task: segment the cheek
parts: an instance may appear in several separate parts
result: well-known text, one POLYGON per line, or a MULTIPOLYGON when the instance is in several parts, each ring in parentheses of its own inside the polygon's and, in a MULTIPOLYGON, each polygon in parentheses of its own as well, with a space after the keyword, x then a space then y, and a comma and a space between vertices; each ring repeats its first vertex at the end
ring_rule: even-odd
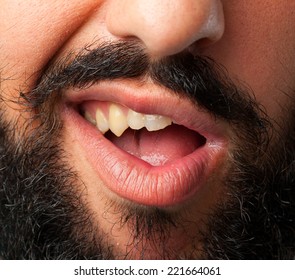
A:
POLYGON ((231 77, 243 85, 252 90, 257 100, 265 109, 270 117, 278 120, 282 114, 282 108, 291 106, 290 96, 294 97, 295 81, 295 14, 291 11, 295 11, 295 2, 291 1, 287 3, 283 1, 271 2, 273 1, 256 1, 252 8, 247 1, 242 1, 230 4, 225 1, 224 7, 226 12, 226 31, 222 40, 210 48, 208 54, 226 67, 231 77))
POLYGON ((1 1, 0 18, 0 90, 1 98, 6 102, 0 104, 2 111, 5 107, 5 113, 3 117, 8 121, 17 120, 17 125, 16 132, 21 129, 28 118, 30 118, 30 113, 25 113, 22 107, 14 101, 18 101, 20 91, 27 92, 34 86, 39 72, 45 67, 50 60, 64 43, 84 21, 88 14, 98 5, 99 1, 87 1, 87 6, 85 1, 72 0, 58 1, 60 0, 44 1, 32 1, 34 0, 22 1, 13 0, 9 1, 1 1))
POLYGON ((14 83, 18 85, 24 84, 20 81, 26 81, 26 86, 31 86, 34 82, 34 73, 41 70, 55 54, 59 49, 83 22, 89 13, 97 6, 99 1, 86 1, 80 1, 76 0, 68 1, 60 1, 56 0, 50 1, 6 1, 1 4, 0 17, 0 41, 1 51, 0 55, 1 67, 1 74, 4 80, 8 77, 14 76, 14 83))

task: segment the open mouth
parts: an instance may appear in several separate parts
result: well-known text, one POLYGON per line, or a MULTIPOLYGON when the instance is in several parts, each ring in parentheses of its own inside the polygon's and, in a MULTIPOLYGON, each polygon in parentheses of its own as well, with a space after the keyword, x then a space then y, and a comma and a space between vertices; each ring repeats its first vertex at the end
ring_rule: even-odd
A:
POLYGON ((79 105, 79 110, 80 114, 103 134, 111 142, 117 147, 133 156, 146 162, 153 166, 161 166, 172 162, 188 155, 192 153, 206 143, 206 139, 196 132, 176 123, 170 118, 166 116, 140 113, 119 104, 110 102, 92 101, 86 101, 79 105))
POLYGON ((134 203, 159 207, 172 206, 183 202, 193 197, 202 187, 213 171, 225 150, 226 142, 222 128, 211 118, 206 113, 198 111, 194 105, 188 100, 181 100, 171 93, 151 94, 153 92, 162 91, 155 86, 157 91, 151 91, 151 88, 141 90, 139 95, 136 87, 123 87, 114 82, 106 86, 102 84, 83 90, 70 90, 66 92, 64 116, 65 125, 70 128, 71 138, 77 140, 85 157, 99 178, 109 190, 122 198, 134 203))

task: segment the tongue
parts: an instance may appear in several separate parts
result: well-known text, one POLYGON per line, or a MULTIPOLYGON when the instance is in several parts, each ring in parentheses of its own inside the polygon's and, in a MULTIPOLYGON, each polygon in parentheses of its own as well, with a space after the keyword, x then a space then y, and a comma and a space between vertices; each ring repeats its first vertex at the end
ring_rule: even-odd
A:
POLYGON ((158 166, 163 165, 172 161, 183 157, 193 152, 204 143, 204 138, 195 132, 179 125, 172 125, 162 130, 150 132, 145 129, 138 131, 132 130, 130 129, 126 130, 122 136, 118 138, 112 134, 108 134, 108 139, 121 149, 141 159, 154 166, 158 166))

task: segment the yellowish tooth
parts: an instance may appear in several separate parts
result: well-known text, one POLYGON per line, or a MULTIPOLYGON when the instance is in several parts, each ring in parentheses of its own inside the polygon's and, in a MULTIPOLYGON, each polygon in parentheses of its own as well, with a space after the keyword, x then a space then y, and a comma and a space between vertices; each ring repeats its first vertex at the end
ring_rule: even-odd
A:
POLYGON ((85 119, 87 120, 94 125, 96 125, 96 120, 92 118, 92 116, 87 112, 85 112, 84 115, 85 119))
POLYGON ((104 134, 105 133, 109 130, 109 125, 108 121, 103 112, 99 109, 97 109, 96 112, 96 125, 99 130, 104 134))
POLYGON ((143 114, 136 112, 130 109, 128 112, 127 119, 128 125, 133 129, 138 130, 144 127, 145 125, 145 118, 143 114))
POLYGON ((172 120, 168 117, 157 115, 145 115, 145 126, 148 131, 156 131, 164 128, 172 124, 172 120))
POLYGON ((111 131, 118 137, 120 137, 127 128, 129 127, 127 122, 127 118, 124 113, 122 109, 117 105, 115 104, 111 104, 109 108, 109 126, 111 131))

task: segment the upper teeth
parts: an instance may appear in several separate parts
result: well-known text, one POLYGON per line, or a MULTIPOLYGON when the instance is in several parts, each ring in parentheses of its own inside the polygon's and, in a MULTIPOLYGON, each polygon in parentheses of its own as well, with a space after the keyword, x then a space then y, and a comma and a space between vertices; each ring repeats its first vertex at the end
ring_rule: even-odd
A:
POLYGON ((157 115, 145 114, 139 113, 127 108, 111 102, 106 110, 102 110, 101 108, 97 108, 96 111, 95 116, 92 116, 87 110, 84 115, 87 120, 96 125, 99 130, 103 133, 106 133, 109 129, 119 138, 124 132, 129 127, 133 129, 138 130, 144 127, 149 131, 154 131, 162 129, 172 124, 172 120, 168 117, 157 115))

